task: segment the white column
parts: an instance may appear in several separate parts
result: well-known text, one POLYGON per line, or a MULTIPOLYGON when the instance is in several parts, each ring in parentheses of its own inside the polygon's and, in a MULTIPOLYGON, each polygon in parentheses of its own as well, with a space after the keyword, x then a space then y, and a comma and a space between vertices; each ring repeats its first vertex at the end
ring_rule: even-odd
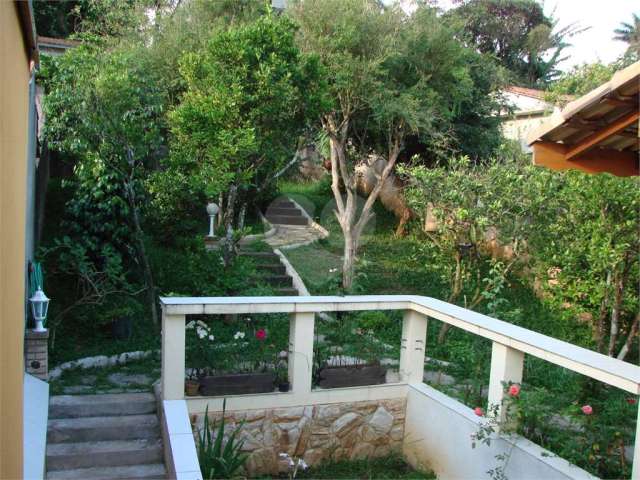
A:
POLYGON ((289 349, 288 358, 289 380, 291 383, 292 392, 296 395, 306 395, 311 392, 313 359, 314 329, 315 314, 311 313, 292 313, 290 316, 289 349))
POLYGON ((161 376, 162 396, 163 400, 178 400, 184 398, 185 369, 185 315, 167 315, 163 310, 162 321, 162 369, 161 376))
POLYGON ((640 480, 640 406, 638 409, 638 414, 636 430, 634 441, 634 451, 632 471, 631 480, 640 480))
POLYGON ((401 380, 408 383, 422 383, 423 381, 425 354, 426 347, 427 317, 424 315, 412 310, 406 310, 404 314, 402 332, 399 371, 401 380))
POLYGON ((493 406, 498 405, 499 407, 497 414, 499 423, 504 423, 506 413, 502 408, 502 402, 505 395, 504 382, 520 383, 522 380, 524 357, 524 353, 504 345, 497 342, 493 342, 488 397, 488 411, 492 410, 493 406))

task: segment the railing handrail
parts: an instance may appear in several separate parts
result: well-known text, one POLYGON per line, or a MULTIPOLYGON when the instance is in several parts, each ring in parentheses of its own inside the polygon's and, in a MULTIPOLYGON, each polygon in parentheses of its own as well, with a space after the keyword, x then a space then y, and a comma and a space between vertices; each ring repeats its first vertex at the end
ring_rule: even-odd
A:
POLYGON ((411 295, 362 295, 356 296, 231 297, 160 297, 162 307, 166 315, 213 314, 303 313, 312 313, 332 311, 383 310, 413 310, 514 349, 540 358, 549 362, 596 379, 635 394, 640 394, 640 367, 509 323, 430 297, 411 295))

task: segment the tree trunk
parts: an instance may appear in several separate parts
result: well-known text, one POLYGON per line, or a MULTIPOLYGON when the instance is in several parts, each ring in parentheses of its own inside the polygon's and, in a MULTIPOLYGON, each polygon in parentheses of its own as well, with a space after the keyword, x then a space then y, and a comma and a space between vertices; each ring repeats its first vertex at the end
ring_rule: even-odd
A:
POLYGON ((218 215, 216 219, 217 224, 216 227, 221 227, 224 223, 224 218, 226 210, 224 207, 224 194, 221 192, 218 197, 218 201, 219 209, 218 215))
POLYGON ((343 264, 343 277, 342 286, 345 291, 352 289, 355 267, 356 246, 351 232, 345 232, 343 264))
POLYGON ((242 230, 244 228, 245 224, 246 213, 247 207, 247 203, 243 202, 241 205, 238 216, 238 230, 242 230))
POLYGON ((608 271, 606 279, 605 288, 596 325, 595 326, 595 338, 598 352, 602 353, 604 350, 605 325, 609 309, 608 307, 609 303, 611 279, 611 271, 608 271))
POLYGON ((636 337, 637 337, 640 324, 640 313, 636 314, 636 315, 624 345, 623 346, 617 356, 617 359, 624 360, 629 352, 632 345, 636 337))
POLYGON ((151 311, 152 319, 155 326, 159 328, 160 324, 156 300, 156 291, 151 268, 144 243, 144 237, 139 215, 134 188, 130 179, 124 183, 127 192, 130 204, 130 208, 134 227, 134 234, 137 246, 138 254, 142 269, 147 292, 148 300, 151 311))
MULTIPOLYGON (((456 262, 456 266, 453 279, 451 285, 451 292, 447 300, 448 303, 455 303, 462 290, 462 261, 460 252, 456 252, 455 258, 456 262)), ((451 326, 447 323, 442 323, 441 327, 439 331, 437 340, 438 344, 443 344, 447 334, 451 326)))
POLYGON ((621 312, 626 274, 625 267, 620 273, 615 283, 615 289, 614 302, 612 307, 611 316, 610 335, 609 339, 608 356, 614 356, 616 345, 618 339, 619 331, 620 314, 621 312))

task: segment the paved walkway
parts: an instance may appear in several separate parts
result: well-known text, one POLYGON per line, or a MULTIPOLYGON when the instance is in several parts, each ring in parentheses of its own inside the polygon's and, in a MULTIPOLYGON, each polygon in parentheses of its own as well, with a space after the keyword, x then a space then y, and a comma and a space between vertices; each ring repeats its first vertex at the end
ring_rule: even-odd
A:
POLYGON ((275 224, 274 226, 276 229, 276 233, 272 236, 266 239, 265 242, 274 248, 291 248, 295 246, 299 246, 311 243, 324 237, 321 232, 309 225, 304 226, 275 224))

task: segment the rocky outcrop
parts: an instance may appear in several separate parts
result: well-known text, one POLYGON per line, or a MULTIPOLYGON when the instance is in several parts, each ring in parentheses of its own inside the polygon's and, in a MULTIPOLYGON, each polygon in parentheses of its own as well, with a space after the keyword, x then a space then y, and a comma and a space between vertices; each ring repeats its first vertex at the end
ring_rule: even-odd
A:
MULTIPOLYGON (((286 453, 293 457, 303 458, 310 466, 326 460, 352 459, 386 455, 401 448, 404 431, 405 399, 390 400, 344 403, 274 409, 252 410, 227 412, 225 419, 228 423, 227 434, 240 427, 239 437, 244 441, 243 449, 250 454, 245 466, 248 476, 271 474, 286 471, 286 462, 279 458, 279 453, 286 453)), ((203 415, 198 415, 194 427, 194 431, 203 426, 203 415)), ((210 414, 211 421, 218 422, 221 414, 210 414)))

